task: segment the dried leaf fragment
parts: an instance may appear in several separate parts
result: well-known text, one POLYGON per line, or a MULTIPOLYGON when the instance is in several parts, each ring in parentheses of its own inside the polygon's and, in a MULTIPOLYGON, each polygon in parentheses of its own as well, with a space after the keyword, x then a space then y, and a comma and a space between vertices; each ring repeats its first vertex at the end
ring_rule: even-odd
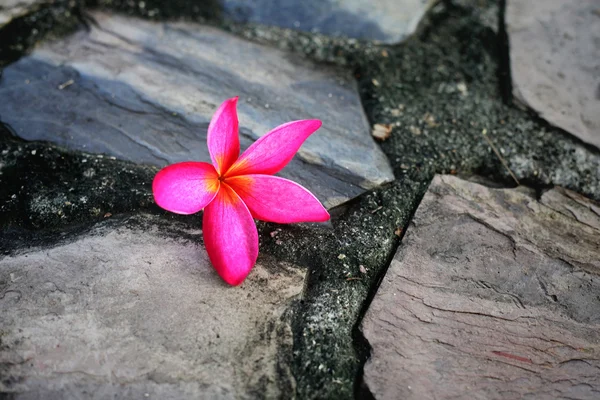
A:
POLYGON ((387 140, 391 135, 392 129, 392 125, 390 124, 375 124, 372 131, 372 136, 376 139, 383 141, 387 140))

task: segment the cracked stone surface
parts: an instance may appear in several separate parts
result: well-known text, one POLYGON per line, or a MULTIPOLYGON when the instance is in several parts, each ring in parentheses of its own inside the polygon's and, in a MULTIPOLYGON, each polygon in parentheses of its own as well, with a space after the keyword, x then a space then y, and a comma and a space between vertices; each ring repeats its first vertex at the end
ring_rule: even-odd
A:
POLYGON ((304 286, 304 272, 293 265, 262 258, 244 284, 238 288, 227 287, 211 267, 200 239, 201 232, 177 223, 160 225, 157 217, 142 214, 134 218, 109 221, 72 240, 66 239, 51 248, 29 248, 13 256, 0 258, 0 329, 2 333, 0 352, 0 392, 14 395, 16 399, 67 399, 144 398, 167 399, 194 398, 221 399, 266 397, 273 398, 294 390, 294 380, 289 371, 288 356, 292 340, 284 312, 304 286))
POLYGON ((52 2, 52 0, 2 0, 0 3, 0 28, 12 21, 14 19, 26 14, 31 11, 43 4, 47 4, 52 2))
POLYGON ((553 398, 596 399, 600 390, 600 205, 572 192, 558 188, 544 192, 538 202, 534 193, 526 189, 494 189, 452 176, 438 175, 434 179, 418 210, 362 323, 362 331, 372 347, 372 355, 364 370, 364 381, 377 399, 467 398, 478 399, 523 398, 549 399, 553 398))
POLYGON ((210 159, 206 147, 206 130, 211 116, 221 102, 227 98, 240 95, 239 112, 243 147, 278 125, 291 120, 315 118, 325 121, 324 126, 304 144, 292 164, 281 174, 306 186, 330 208, 394 178, 387 159, 370 136, 370 131, 353 78, 347 72, 317 64, 272 48, 248 42, 214 28, 186 23, 153 23, 131 18, 95 13, 97 25, 61 40, 42 45, 31 54, 6 68, 0 80, 0 91, 4 100, 0 104, 0 120, 10 126, 17 135, 27 140, 46 140, 74 149, 107 154, 131 161, 161 166, 178 161, 210 159))
POLYGON ((276 25, 281 27, 321 33, 336 36, 345 36, 353 38, 376 40, 392 43, 399 42, 407 36, 413 33, 431 3, 429 0, 374 0, 366 2, 359 0, 312 0, 293 2, 285 0, 223 0, 222 4, 226 14, 236 20, 244 22, 253 22, 276 25))
POLYGON ((600 3, 596 0, 507 0, 506 24, 509 37, 511 68, 514 95, 522 102, 532 108, 548 121, 576 136, 583 141, 600 148, 600 64, 600 3))

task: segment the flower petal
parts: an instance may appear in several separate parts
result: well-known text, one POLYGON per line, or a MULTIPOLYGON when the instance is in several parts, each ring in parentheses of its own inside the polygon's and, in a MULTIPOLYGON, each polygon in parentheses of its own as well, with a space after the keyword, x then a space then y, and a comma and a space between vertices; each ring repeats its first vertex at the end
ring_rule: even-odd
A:
POLYGON ((286 179, 269 175, 245 175, 227 178, 226 182, 241 198, 250 210, 253 216, 258 219, 271 222, 282 223, 311 222, 320 222, 329 220, 329 214, 316 197, 301 185, 286 179))
POLYGON ((317 120, 301 120, 286 123, 274 129, 256 141, 246 150, 226 173, 226 176, 231 176, 253 174, 264 174, 271 175, 279 171, 285 167, 293 157, 305 140, 321 126, 321 121, 317 120))
POLYGON ((232 285, 239 285, 246 278, 256 261, 258 254, 258 236, 256 227, 249 210, 237 194, 228 186, 228 185, 222 184, 217 197, 204 209, 203 224, 203 232, 205 245, 210 259, 218 274, 228 283, 232 285))
POLYGON ((207 140, 208 147, 212 162, 220 175, 229 168, 238 158, 240 151, 240 146, 238 132, 238 120, 236 108, 238 97, 233 98, 225 101, 214 114, 208 127, 207 140))
POLYGON ((184 162, 170 165, 158 172, 153 181, 152 188, 154 197, 157 204, 161 207, 169 211, 180 214, 192 214, 198 212, 212 201, 219 190, 220 183, 215 168, 210 164, 202 162, 184 162))

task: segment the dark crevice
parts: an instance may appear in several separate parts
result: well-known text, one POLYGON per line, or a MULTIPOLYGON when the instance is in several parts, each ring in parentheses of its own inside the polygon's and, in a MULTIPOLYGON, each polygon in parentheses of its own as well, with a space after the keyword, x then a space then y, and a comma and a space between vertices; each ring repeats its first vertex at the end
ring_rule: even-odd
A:
POLYGON ((513 189, 517 187, 516 183, 510 179, 490 179, 490 174, 484 174, 482 170, 480 174, 476 171, 472 174, 457 174, 457 178, 458 177, 464 180, 479 184, 489 188, 496 189, 513 189))
POLYGON ((153 20, 168 20, 181 19, 192 20, 202 22, 211 21, 218 22, 223 19, 223 13, 220 0, 204 0, 200 1, 180 0, 173 0, 169 1, 159 0, 146 0, 143 7, 139 7, 139 2, 128 0, 85 0, 88 7, 95 7, 119 12, 125 14, 153 20))
POLYGON ((86 24, 83 14, 83 2, 78 2, 62 0, 39 6, 35 11, 14 19, 0 29, 0 69, 22 57, 39 41, 52 37, 60 37, 73 31, 82 24, 86 24))
POLYGON ((451 11, 455 11, 458 7, 453 4, 451 0, 445 0, 431 7, 426 17, 425 16, 419 24, 419 28, 414 36, 420 40, 424 41, 428 41, 432 35, 434 35, 438 26, 447 23, 451 16, 451 11), (435 8, 439 5, 443 6, 439 11, 435 8))
MULTIPOLYGON (((353 342, 360 364, 358 372, 355 378, 354 387, 354 397, 358 400, 370 400, 375 398, 364 381, 364 366, 370 357, 372 348, 363 333, 360 327, 365 316, 369 309, 372 302, 376 295, 383 280, 389 269, 418 208, 426 191, 424 190, 416 200, 411 213, 407 218, 399 237, 395 239, 392 248, 387 256, 384 267, 380 268, 376 277, 368 292, 363 304, 356 322, 352 330, 353 342)), ((432 183, 430 179, 428 186, 432 183)))
POLYGON ((2 123, 1 116, 0 117, 0 139, 4 139, 4 138, 12 140, 16 142, 18 142, 25 143, 26 141, 18 136, 10 125, 3 122, 2 123))
POLYGON ((529 118, 546 131, 550 131, 557 135, 565 140, 571 141, 584 148, 591 153, 600 154, 600 149, 593 145, 585 142, 576 136, 561 128, 552 124, 546 120, 538 113, 527 105, 522 104, 517 98, 513 98, 513 104, 517 105, 527 113, 529 118))
POLYGON ((506 11, 506 0, 499 0, 498 31, 498 48, 499 56, 498 69, 499 87, 502 98, 505 104, 512 104, 512 80, 510 66, 510 62, 509 39, 506 27, 505 15, 506 11))
POLYGON ((62 231, 76 231, 115 215, 143 209, 160 212, 151 200, 149 184, 157 168, 112 159, 98 155, 69 151, 45 142, 30 142, 15 138, 8 128, 0 123, 0 147, 3 157, 0 198, 0 235, 1 249, 5 254, 24 246, 47 243, 60 240, 62 231))

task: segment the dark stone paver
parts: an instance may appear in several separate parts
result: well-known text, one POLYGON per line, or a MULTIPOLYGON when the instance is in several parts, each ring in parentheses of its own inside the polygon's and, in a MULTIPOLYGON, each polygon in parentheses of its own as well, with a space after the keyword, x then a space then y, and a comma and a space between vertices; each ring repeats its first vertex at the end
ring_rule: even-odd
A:
POLYGON ((537 201, 534 192, 526 189, 493 189, 455 177, 435 176, 382 282, 362 324, 362 331, 372 347, 372 355, 365 367, 365 382, 377 399, 466 398, 479 399, 524 398, 549 399, 553 398, 596 399, 600 391, 600 256, 600 209, 598 204, 563 189, 550 189, 537 201))
POLYGON ((134 218, 110 220, 75 238, 64 240, 49 248, 31 248, 0 260, 0 329, 2 333, 0 352, 0 393, 15 395, 14 399, 69 399, 142 398, 169 399, 194 398, 218 399, 286 397, 295 384, 289 369, 289 353, 292 342, 290 328, 284 313, 303 288, 304 272, 295 266, 263 257, 242 286, 238 288, 228 287, 214 271, 200 242, 201 231, 184 224, 171 223, 167 225, 155 216, 143 214, 134 218))
POLYGON ((544 119, 576 136, 583 141, 600 148, 600 75, 600 3, 596 0, 507 0, 506 19, 507 31, 509 35, 511 68, 514 94, 519 100, 539 113, 544 119))
POLYGON ((419 22, 432 2, 428 0, 374 0, 370 1, 352 0, 311 0, 292 2, 285 0, 223 0, 224 14, 240 22, 254 22, 307 31, 317 32, 336 36, 341 35, 354 38, 376 40, 393 43, 398 42, 414 32, 419 22))
POLYGON ((181 23, 159 24, 103 14, 95 14, 98 24, 90 32, 82 31, 63 40, 45 44, 32 54, 6 68, 0 80, 0 91, 4 100, 0 105, 0 120, 9 125, 17 135, 28 140, 46 140, 75 149, 108 154, 123 159, 162 166, 174 162, 190 160, 209 160, 205 137, 209 120, 220 103, 227 98, 240 95, 239 114, 244 147, 276 126, 291 120, 314 118, 324 120, 324 127, 304 144, 295 161, 282 174, 308 187, 330 208, 394 178, 387 160, 373 140, 353 80, 346 72, 315 64, 274 49, 251 43, 210 27, 181 23))

